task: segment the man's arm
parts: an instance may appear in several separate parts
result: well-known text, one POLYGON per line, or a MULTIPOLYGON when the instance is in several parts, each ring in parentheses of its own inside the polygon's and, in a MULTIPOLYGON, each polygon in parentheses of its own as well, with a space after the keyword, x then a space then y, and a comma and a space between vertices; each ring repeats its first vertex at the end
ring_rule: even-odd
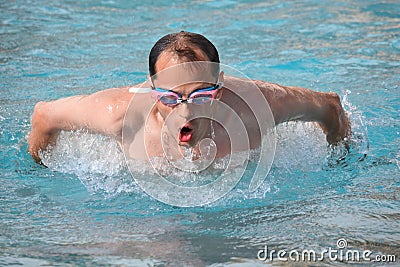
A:
POLYGON ((115 88, 98 92, 91 95, 83 95, 64 98, 49 102, 40 102, 36 104, 32 118, 32 128, 28 138, 29 152, 36 162, 40 161, 38 152, 47 148, 48 144, 54 144, 60 131, 63 130, 68 131, 81 129, 85 129, 102 134, 120 137, 121 133, 123 118, 127 109, 131 95, 126 92, 127 88, 115 88))
POLYGON ((305 88, 284 86, 261 81, 255 81, 259 88, 261 89, 269 104, 273 113, 276 124, 288 121, 311 121, 318 122, 326 135, 327 141, 331 144, 336 144, 342 140, 350 134, 350 122, 341 104, 338 94, 331 92, 326 93, 313 91, 305 88))

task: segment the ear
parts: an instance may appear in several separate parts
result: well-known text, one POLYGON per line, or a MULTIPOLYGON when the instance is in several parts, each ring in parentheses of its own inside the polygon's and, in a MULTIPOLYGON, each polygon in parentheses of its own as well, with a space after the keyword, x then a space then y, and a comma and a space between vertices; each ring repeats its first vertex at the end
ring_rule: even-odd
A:
MULTIPOLYGON (((224 83, 224 73, 222 70, 219 75, 218 82, 220 82, 224 83)), ((226 88, 222 87, 218 92, 216 98, 219 99, 222 97, 223 90, 226 88)))
POLYGON ((151 87, 152 89, 154 84, 153 82, 152 75, 151 77, 148 73, 147 78, 147 79, 145 83, 143 84, 146 86, 150 88, 151 87))
POLYGON ((224 73, 222 70, 219 75, 219 77, 218 81, 223 83, 224 81, 224 73))

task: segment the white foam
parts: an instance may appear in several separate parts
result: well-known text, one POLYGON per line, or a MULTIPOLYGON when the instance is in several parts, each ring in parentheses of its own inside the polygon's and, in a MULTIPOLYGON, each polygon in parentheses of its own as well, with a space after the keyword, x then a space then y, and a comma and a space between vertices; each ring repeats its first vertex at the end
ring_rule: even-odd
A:
POLYGON ((273 167, 284 168, 290 172, 290 169, 296 168, 305 171, 321 170, 326 156, 326 149, 327 145, 326 138, 321 128, 314 123, 308 122, 304 123, 300 122, 290 122, 281 124, 276 127, 277 143, 273 167))
MULTIPOLYGON (((49 168, 62 172, 75 174, 90 192, 103 192, 110 196, 123 192, 141 191, 132 178, 126 165, 122 151, 116 141, 112 138, 83 131, 77 132, 61 132, 57 142, 57 146, 41 154, 42 160, 49 168)), ((306 172, 321 171, 329 157, 340 157, 345 150, 343 145, 337 149, 329 149, 325 135, 316 123, 289 122, 276 126, 277 140, 275 158, 272 166, 290 174, 294 170, 300 170, 306 172)), ((361 113, 351 106, 345 95, 343 103, 351 119, 353 135, 352 142, 353 149, 361 153, 366 153, 368 149, 367 133, 362 121, 361 113)), ((196 173, 190 174, 183 174, 164 167, 164 174, 168 175, 168 172, 179 179, 182 184, 189 184, 207 181, 213 177, 212 173, 208 173, 208 177, 197 178, 196 173)), ((134 175, 157 175, 150 163, 136 162, 134 175)), ((245 197, 256 196, 260 197, 271 190, 267 178, 258 191, 253 193, 243 193, 245 197)), ((213 168, 218 174, 226 165, 226 158, 214 162, 213 168)), ((250 159, 257 159, 257 150, 250 152, 250 159)), ((159 165, 158 170, 163 170, 159 165)))
POLYGON ((58 138, 56 146, 41 154, 41 158, 44 164, 50 168, 61 172, 75 174, 90 192, 103 192, 109 195, 113 195, 123 191, 129 191, 131 187, 130 179, 126 179, 126 169, 123 155, 116 141, 110 137, 90 133, 83 131, 75 132, 61 132, 58 138))
MULTIPOLYGON (((135 185, 129 177, 123 154, 115 140, 109 137, 104 136, 83 131, 75 132, 61 132, 57 141, 57 145, 41 155, 44 164, 50 168, 65 173, 74 173, 91 192, 96 192, 100 191, 109 194, 114 194, 119 192, 132 190, 135 185)), ((274 166, 290 169, 295 166, 300 167, 305 170, 311 166, 316 165, 321 165, 326 154, 325 149, 326 144, 323 134, 311 124, 307 125, 303 125, 300 123, 288 123, 277 127, 278 136, 277 149, 274 166)), ((185 175, 174 171, 173 175, 180 177, 183 184, 197 181, 195 173, 185 175)), ((146 173, 153 168, 149 163, 139 162, 135 168, 137 175, 146 173)), ((227 164, 227 158, 215 161, 213 168, 217 171, 223 169, 227 164)), ((166 174, 172 170, 164 169, 166 174)), ((203 181, 208 180, 205 178, 199 180, 203 181)), ((212 178, 212 173, 207 174, 212 178)), ((160 166, 156 169, 160 170, 160 166)))

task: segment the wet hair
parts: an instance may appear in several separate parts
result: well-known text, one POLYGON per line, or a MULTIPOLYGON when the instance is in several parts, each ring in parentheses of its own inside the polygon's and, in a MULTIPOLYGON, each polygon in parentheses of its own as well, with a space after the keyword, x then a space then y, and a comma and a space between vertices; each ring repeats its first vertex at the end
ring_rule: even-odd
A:
MULTIPOLYGON (((202 35, 194 33, 182 31, 181 32, 169 34, 165 36, 158 40, 152 48, 149 55, 149 68, 150 76, 156 75, 155 65, 161 53, 165 51, 169 51, 176 54, 179 58, 186 62, 199 61, 208 61, 218 63, 220 63, 219 58, 218 52, 214 45, 206 38, 202 35), (200 49, 204 54, 207 58, 205 59, 200 56, 193 50, 200 49)), ((218 68, 218 69, 212 71, 218 76, 219 72, 219 64, 215 64, 218 68)))

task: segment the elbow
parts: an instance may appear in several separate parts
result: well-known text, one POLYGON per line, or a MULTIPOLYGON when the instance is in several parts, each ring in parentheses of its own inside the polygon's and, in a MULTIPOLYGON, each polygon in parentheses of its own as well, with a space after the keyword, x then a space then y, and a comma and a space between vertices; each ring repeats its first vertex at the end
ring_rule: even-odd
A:
POLYGON ((48 107, 49 103, 47 102, 39 102, 35 105, 31 120, 32 130, 36 128, 41 128, 42 131, 46 131, 46 132, 50 130, 49 124, 48 111, 48 107))
POLYGON ((340 97, 337 93, 333 92, 330 92, 326 93, 328 97, 330 100, 331 104, 336 105, 340 105, 341 107, 341 102, 340 97))
POLYGON ((39 114, 41 114, 42 113, 44 109, 47 104, 47 102, 42 101, 37 103, 36 103, 35 107, 34 105, 33 116, 39 114))

